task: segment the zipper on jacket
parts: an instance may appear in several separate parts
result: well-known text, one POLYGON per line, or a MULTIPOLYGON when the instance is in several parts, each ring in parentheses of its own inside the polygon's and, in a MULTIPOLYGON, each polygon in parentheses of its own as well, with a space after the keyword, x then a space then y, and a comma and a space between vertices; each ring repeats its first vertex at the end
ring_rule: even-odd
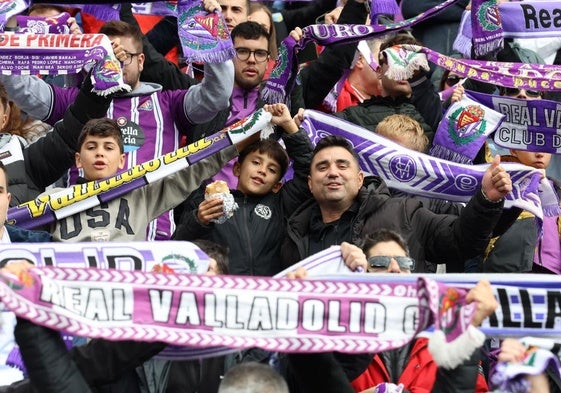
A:
POLYGON ((249 216, 247 213, 247 196, 244 196, 244 210, 243 208, 244 221, 247 225, 244 225, 244 231, 245 237, 247 241, 248 258, 250 273, 251 276, 255 275, 254 274, 254 270, 253 261, 252 248, 249 227, 250 223, 249 216))

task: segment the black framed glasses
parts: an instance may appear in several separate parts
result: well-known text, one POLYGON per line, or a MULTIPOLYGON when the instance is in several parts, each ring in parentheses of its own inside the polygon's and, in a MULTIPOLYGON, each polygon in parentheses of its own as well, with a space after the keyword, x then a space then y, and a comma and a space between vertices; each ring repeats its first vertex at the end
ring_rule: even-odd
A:
POLYGON ((236 57, 241 61, 247 61, 253 53, 256 63, 261 63, 267 61, 269 56, 269 51, 262 49, 251 50, 247 48, 241 47, 237 47, 239 48, 235 48, 236 53, 236 57))
POLYGON ((126 58, 123 62, 124 65, 128 65, 131 64, 134 57, 139 55, 143 52, 134 53, 126 51, 125 50, 126 58))
POLYGON ((458 75, 450 75, 445 79, 445 83, 449 85, 449 86, 453 86, 457 84, 462 78, 458 75))
POLYGON ((508 87, 506 88, 502 88, 503 94, 507 96, 515 96, 519 95, 522 90, 524 90, 526 94, 526 96, 533 98, 537 98, 541 96, 541 92, 536 90, 521 89, 508 87))
POLYGON ((396 260, 400 268, 400 269, 414 271, 416 263, 414 259, 409 257, 401 256, 372 256, 367 258, 368 263, 370 268, 387 268, 391 262, 392 259, 396 260))

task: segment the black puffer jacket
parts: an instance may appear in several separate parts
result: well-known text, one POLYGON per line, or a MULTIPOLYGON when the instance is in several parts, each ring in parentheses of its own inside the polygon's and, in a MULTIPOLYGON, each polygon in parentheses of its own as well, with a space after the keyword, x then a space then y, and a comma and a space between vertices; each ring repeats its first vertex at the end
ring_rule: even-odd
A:
POLYGON ((271 276, 281 271, 280 254, 280 248, 285 236, 285 219, 304 201, 311 197, 307 183, 311 159, 312 145, 304 130, 300 129, 297 133, 283 136, 290 158, 294 159, 294 179, 284 184, 278 193, 270 193, 261 197, 249 197, 236 190, 231 191, 239 207, 232 217, 223 224, 210 223, 207 227, 197 221, 197 210, 199 205, 204 199, 204 185, 189 197, 187 206, 175 233, 173 237, 176 240, 187 240, 191 241, 200 238, 207 239, 228 247, 230 260, 229 273, 239 275, 252 275, 271 276))
MULTIPOLYGON (((352 231, 344 241, 359 244, 366 235, 378 229, 392 229, 403 235, 409 246, 411 255, 417 262, 416 272, 426 272, 425 260, 455 266, 460 263, 463 270, 463 261, 477 255, 483 251, 502 213, 503 203, 491 203, 485 200, 479 190, 462 211, 460 216, 436 214, 423 207, 419 201, 412 198, 402 198, 392 197, 385 183, 378 177, 367 177, 357 199, 360 207, 352 222, 352 231)), ((287 267, 309 256, 310 217, 317 204, 316 200, 310 200, 296 211, 288 221, 288 235, 282 248, 282 257, 283 267, 287 267)))
MULTIPOLYGON (((391 115, 396 114, 401 114, 406 115, 418 121, 421 125, 426 136, 432 141, 435 129, 425 121, 425 119, 408 98, 404 97, 382 97, 376 96, 356 106, 349 107, 342 111, 334 114, 336 116, 344 119, 372 131, 374 131, 379 122, 391 115)), ((431 117, 439 118, 436 115, 431 117)), ((440 112, 439 120, 442 115, 440 112)))

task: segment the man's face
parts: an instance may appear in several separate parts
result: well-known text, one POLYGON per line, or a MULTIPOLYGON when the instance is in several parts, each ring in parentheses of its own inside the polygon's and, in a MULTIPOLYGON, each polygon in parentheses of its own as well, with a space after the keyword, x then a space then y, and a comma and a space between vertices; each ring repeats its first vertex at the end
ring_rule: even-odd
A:
POLYGON ((223 16, 230 32, 237 25, 248 20, 248 15, 249 11, 247 5, 247 0, 219 0, 223 16))
POLYGON ((261 153, 257 150, 248 154, 241 164, 236 163, 234 167, 234 175, 238 177, 238 182, 237 189, 245 195, 258 196, 265 195, 272 191, 277 192, 281 185, 280 180, 280 165, 266 153, 261 153))
POLYGON ((78 153, 76 153, 76 166, 83 169, 85 178, 90 181, 103 179, 114 176, 118 171, 124 167, 125 159, 125 154, 121 153, 117 141, 112 137, 87 136, 78 153))
MULTIPOLYGON (((267 61, 257 62, 254 53, 251 53, 247 59, 243 61, 236 56, 234 57, 235 77, 235 86, 248 90, 255 88, 262 82, 268 63, 267 61)), ((251 51, 258 50, 268 51, 268 41, 265 37, 261 37, 258 39, 247 39, 237 36, 234 40, 234 48, 244 48, 251 51)))
POLYGON ((352 154, 343 147, 333 146, 321 150, 313 157, 308 183, 309 187, 315 199, 321 207, 329 207, 340 210, 345 210, 351 206, 359 191, 363 183, 364 176, 352 154))
POLYGON ((6 220, 7 216, 7 212, 10 203, 11 195, 8 191, 7 182, 6 176, 4 170, 0 169, 0 236, 2 235, 4 228, 4 224, 6 220))
POLYGON ((395 258, 404 257, 408 257, 405 251, 396 241, 389 241, 385 242, 379 242, 372 247, 366 252, 366 256, 370 263, 370 257, 391 257, 387 267, 377 266, 368 266, 368 272, 373 273, 411 273, 410 269, 401 268, 398 262, 395 258))
POLYGON ((374 69, 370 65, 363 55, 360 55, 354 67, 351 71, 351 73, 357 73, 359 77, 360 85, 368 95, 372 96, 376 96, 380 95, 380 79, 378 75, 374 69))
MULTIPOLYGON (((130 61, 130 63, 123 66, 123 78, 125 83, 130 86, 133 90, 139 87, 140 83, 140 75, 143 69, 144 58, 144 54, 142 53, 142 49, 138 49, 135 43, 131 37, 118 37, 120 40, 120 42, 129 55, 126 62, 130 61), (141 54, 130 55, 135 53, 139 53, 141 54)), ((113 41, 117 37, 112 36, 108 38, 113 41)))
POLYGON ((387 97, 405 97, 409 98, 412 94, 412 90, 408 80, 396 81, 389 78, 385 75, 389 67, 388 66, 387 61, 384 60, 381 64, 377 71, 378 74, 381 80, 381 92, 382 96, 387 97))

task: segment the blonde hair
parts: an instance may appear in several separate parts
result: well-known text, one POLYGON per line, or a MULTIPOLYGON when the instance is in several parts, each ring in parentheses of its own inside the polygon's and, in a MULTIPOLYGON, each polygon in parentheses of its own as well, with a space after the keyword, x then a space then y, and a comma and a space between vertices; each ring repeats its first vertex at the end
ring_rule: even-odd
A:
POLYGON ((407 148, 421 152, 425 152, 429 143, 429 141, 420 123, 414 119, 406 115, 400 114, 394 114, 389 116, 388 116, 377 124, 375 131, 379 134, 400 144, 407 148))

